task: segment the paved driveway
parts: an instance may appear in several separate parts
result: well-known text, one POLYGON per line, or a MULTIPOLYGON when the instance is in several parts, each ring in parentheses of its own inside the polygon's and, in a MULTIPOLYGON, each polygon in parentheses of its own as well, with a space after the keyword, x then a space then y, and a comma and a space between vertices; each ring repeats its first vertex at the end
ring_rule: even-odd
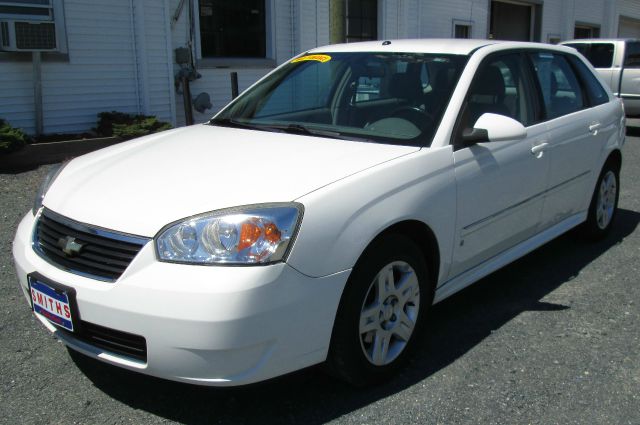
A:
POLYGON ((312 368, 268 383, 237 389, 208 389, 167 382, 120 370, 68 352, 33 318, 17 286, 10 255, 10 245, 18 220, 31 206, 33 195, 47 167, 15 175, 0 174, 0 411, 0 423, 88 423, 97 424, 118 423, 151 424, 176 422, 199 423, 350 423, 587 424, 640 424, 640 231, 640 137, 629 137, 626 145, 618 221, 611 238, 596 244, 584 244, 565 235, 435 307, 430 325, 408 368, 394 380, 373 389, 355 390, 324 375, 319 368, 312 368))

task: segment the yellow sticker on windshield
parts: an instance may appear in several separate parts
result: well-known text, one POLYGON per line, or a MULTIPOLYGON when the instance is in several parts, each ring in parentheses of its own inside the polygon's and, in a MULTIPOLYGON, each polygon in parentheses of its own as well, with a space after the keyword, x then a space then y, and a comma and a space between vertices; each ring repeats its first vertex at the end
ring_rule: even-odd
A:
POLYGON ((305 61, 317 61, 322 63, 327 62, 331 60, 331 56, 322 54, 315 54, 313 55, 308 55, 297 58, 292 60, 291 63, 295 63, 305 61))

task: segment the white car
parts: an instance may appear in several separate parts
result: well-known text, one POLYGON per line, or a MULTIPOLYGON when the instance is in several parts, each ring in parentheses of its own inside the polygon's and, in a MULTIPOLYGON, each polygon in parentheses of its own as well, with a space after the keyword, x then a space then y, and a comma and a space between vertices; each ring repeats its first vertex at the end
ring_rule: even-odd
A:
POLYGON ((622 105, 575 49, 538 44, 479 40, 399 40, 326 46, 306 52, 272 71, 206 123, 156 134, 76 158, 51 174, 17 231, 13 251, 20 285, 37 318, 70 348, 119 367, 177 381, 216 386, 250 384, 325 361, 335 374, 358 386, 386 379, 409 354, 432 304, 440 301, 574 227, 593 239, 607 235, 616 214, 625 125, 622 105))

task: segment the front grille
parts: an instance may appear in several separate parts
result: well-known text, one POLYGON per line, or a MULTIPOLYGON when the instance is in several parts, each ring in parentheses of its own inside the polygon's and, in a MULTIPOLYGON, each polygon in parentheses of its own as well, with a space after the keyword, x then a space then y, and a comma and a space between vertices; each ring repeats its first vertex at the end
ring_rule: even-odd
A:
POLYGON ((80 332, 74 333, 60 328, 58 329, 71 337, 109 352, 137 359, 146 362, 147 358, 147 350, 145 337, 125 332, 116 330, 87 322, 81 321, 80 332))
POLYGON ((143 246, 147 243, 149 239, 106 230, 70 220, 45 208, 38 218, 34 235, 34 249, 39 255, 52 264, 69 272, 101 280, 113 282, 119 278, 143 246))

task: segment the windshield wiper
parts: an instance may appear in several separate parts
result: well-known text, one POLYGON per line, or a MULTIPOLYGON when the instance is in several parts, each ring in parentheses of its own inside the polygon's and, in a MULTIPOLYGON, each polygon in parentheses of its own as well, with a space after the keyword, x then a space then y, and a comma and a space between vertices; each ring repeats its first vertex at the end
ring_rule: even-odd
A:
POLYGON ((310 128, 296 123, 297 124, 277 125, 268 125, 267 128, 292 134, 296 134, 344 140, 362 142, 376 142, 369 138, 352 135, 347 135, 340 132, 310 128))
POLYGON ((262 128, 262 126, 245 123, 234 120, 230 118, 223 118, 221 119, 212 119, 207 122, 208 125, 214 125, 228 127, 236 128, 253 129, 258 129, 258 130, 262 128))
POLYGON ((346 135, 339 132, 326 130, 313 129, 298 123, 282 124, 259 124, 239 122, 230 118, 225 118, 221 119, 211 120, 207 124, 214 125, 218 125, 228 127, 250 129, 265 131, 278 132, 311 136, 318 137, 323 137, 344 140, 367 142, 375 142, 371 139, 356 136, 346 135))
POLYGON ((338 133, 326 131, 311 129, 303 125, 299 124, 293 124, 279 125, 265 125, 266 128, 268 128, 292 134, 298 134, 315 136, 318 135, 327 137, 331 137, 333 135, 337 135, 338 133))
POLYGON ((301 124, 295 123, 289 124, 272 124, 262 126, 272 130, 293 134, 297 134, 320 137, 332 138, 341 139, 347 139, 347 137, 343 136, 340 132, 310 128, 301 124))
POLYGON ((271 124, 261 124, 240 122, 230 118, 221 118, 223 119, 210 120, 208 124, 228 127, 260 130, 265 131, 273 131, 307 135, 324 135, 329 136, 337 133, 312 130, 300 124, 289 124, 285 125, 271 124))

